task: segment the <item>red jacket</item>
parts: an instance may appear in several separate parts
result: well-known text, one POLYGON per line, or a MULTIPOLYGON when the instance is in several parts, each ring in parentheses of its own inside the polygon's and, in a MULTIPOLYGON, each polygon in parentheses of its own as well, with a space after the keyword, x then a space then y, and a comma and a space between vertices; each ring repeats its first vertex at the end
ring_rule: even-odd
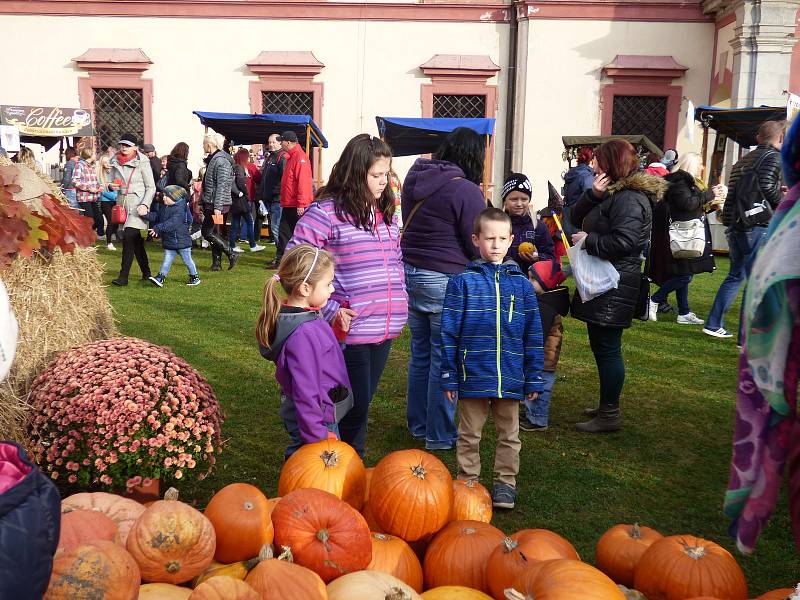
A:
POLYGON ((257 166, 253 163, 249 162, 246 164, 248 196, 250 200, 256 202, 258 201, 255 191, 255 186, 261 182, 261 173, 257 166))
POLYGON ((313 199, 312 176, 310 162, 308 157, 298 143, 294 148, 288 151, 288 158, 284 168, 281 185, 280 203, 282 207, 306 207, 310 205, 313 199))

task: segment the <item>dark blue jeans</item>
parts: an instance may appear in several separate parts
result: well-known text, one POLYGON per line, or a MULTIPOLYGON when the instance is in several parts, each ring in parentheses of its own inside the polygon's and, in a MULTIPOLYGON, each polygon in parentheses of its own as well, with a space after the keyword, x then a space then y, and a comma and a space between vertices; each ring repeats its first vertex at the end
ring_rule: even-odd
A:
POLYGON ((688 287, 694 276, 688 273, 687 275, 675 276, 663 283, 655 293, 651 296, 651 300, 659 304, 666 302, 669 293, 675 292, 678 308, 679 315, 687 315, 690 311, 688 300, 688 287))
POLYGON ((588 323, 587 327, 590 345, 597 365, 600 383, 600 405, 618 406, 625 379, 625 367, 622 355, 622 349, 621 345, 623 328, 619 327, 607 327, 588 323))
POLYGON ((256 244, 254 236, 254 222, 252 214, 250 211, 242 214, 233 214, 231 218, 231 225, 229 235, 229 243, 231 248, 235 248, 238 241, 242 225, 246 226, 247 230, 247 238, 251 248, 255 246, 256 244))

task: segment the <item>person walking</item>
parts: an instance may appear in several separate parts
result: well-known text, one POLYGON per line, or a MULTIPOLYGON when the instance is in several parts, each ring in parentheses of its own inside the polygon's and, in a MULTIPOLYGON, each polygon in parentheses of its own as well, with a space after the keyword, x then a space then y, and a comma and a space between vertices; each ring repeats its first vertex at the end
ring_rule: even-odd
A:
POLYGON ((68 147, 65 151, 65 164, 61 184, 61 189, 69 204, 73 209, 78 209, 77 196, 73 181, 73 177, 75 166, 79 159, 79 157, 74 147, 68 147))
POLYGON ((161 238, 164 255, 162 264, 157 275, 149 278, 152 283, 159 287, 163 286, 176 256, 180 255, 181 259, 188 270, 189 278, 186 285, 193 286, 199 285, 201 281, 191 255, 192 243, 189 233, 189 227, 192 220, 192 215, 187 202, 189 195, 182 186, 173 185, 164 188, 163 206, 157 211, 151 211, 146 218, 150 224, 150 234, 155 238, 161 238))
POLYGON ((300 217, 311 203, 313 196, 312 174, 309 159, 299 144, 297 136, 293 131, 284 131, 279 138, 282 150, 286 153, 287 157, 281 180, 280 200, 281 210, 279 237, 275 259, 267 268, 277 268, 287 244, 292 237, 295 226, 300 217))
POLYGON ((215 217, 221 222, 229 211, 232 203, 233 167, 233 158, 222 149, 224 141, 223 136, 215 133, 205 135, 203 142, 203 148, 207 155, 205 159, 206 169, 202 182, 202 190, 203 222, 201 230, 203 238, 207 240, 211 247, 212 259, 211 271, 221 271, 221 258, 223 253, 228 257, 229 263, 228 270, 233 269, 237 262, 239 257, 220 236, 215 229, 215 217))
POLYGON ((508 258, 515 261, 524 273, 536 262, 540 260, 555 260, 555 251, 553 239, 548 228, 535 212, 531 211, 530 207, 532 191, 531 183, 526 175, 518 173, 511 173, 506 179, 503 185, 502 194, 503 209, 511 218, 513 238, 509 250, 508 258))
POLYGON ((408 318, 411 335, 407 385, 407 422, 410 435, 424 442, 427 450, 445 450, 454 448, 457 437, 454 405, 446 400, 441 384, 441 320, 445 293, 448 281, 451 277, 464 271, 467 264, 479 255, 472 239, 474 221, 487 204, 479 186, 483 175, 485 151, 484 139, 470 128, 456 128, 445 140, 432 159, 418 158, 404 180, 401 204, 405 226, 402 242, 405 280, 409 298, 408 318))
POLYGON ((703 330, 709 336, 720 338, 729 338, 733 336, 724 326, 724 317, 749 274, 750 265, 765 234, 772 214, 782 198, 781 159, 780 153, 785 131, 785 122, 766 121, 759 128, 757 135, 758 147, 740 159, 732 168, 728 184, 728 192, 721 219, 726 228, 730 262, 729 272, 717 291, 703 330))
POLYGON ((254 190, 254 185, 247 167, 249 163, 249 153, 247 149, 241 148, 236 153, 234 157, 234 185, 231 190, 233 195, 231 211, 232 216, 229 237, 230 248, 235 252, 243 252, 237 245, 243 222, 246 229, 250 252, 256 252, 264 250, 264 246, 256 245, 250 193, 254 190))
POLYGON ((95 158, 94 151, 90 148, 83 148, 80 153, 80 159, 75 166, 73 173, 73 184, 76 190, 76 198, 83 215, 91 219, 96 233, 100 236, 104 235, 103 217, 99 203, 101 191, 94 164, 95 158))
POLYGON ((609 261, 619 273, 619 286, 584 303, 577 292, 573 298, 571 309, 572 316, 587 323, 588 337, 597 367, 600 383, 600 406, 584 411, 593 419, 575 425, 579 431, 594 433, 615 431, 621 428, 619 402, 625 378, 625 367, 622 356, 622 336, 624 329, 630 327, 641 288, 642 254, 650 237, 653 205, 660 200, 667 186, 662 178, 639 172, 639 160, 634 148, 628 141, 616 139, 599 146, 595 155, 597 173, 592 188, 584 193, 573 208, 574 223, 583 230, 571 236, 574 245, 583 240, 582 252, 609 261))
POLYGON ((387 184, 391 163, 391 150, 382 140, 361 133, 349 141, 331 172, 328 183, 318 191, 317 198, 297 223, 287 249, 306 243, 331 253, 335 259, 334 291, 322 310, 323 316, 331 322, 345 344, 344 357, 354 397, 354 406, 339 423, 341 440, 351 445, 360 456, 364 456, 369 408, 387 361, 393 339, 399 336, 407 320, 407 297, 404 283, 398 226, 394 209, 394 198, 387 184))
POLYGON ((144 244, 143 235, 150 228, 144 218, 148 214, 156 190, 149 162, 138 150, 136 137, 132 134, 127 133, 122 135, 118 143, 118 152, 111 160, 110 164, 112 171, 110 189, 118 192, 117 203, 125 207, 127 217, 122 230, 123 249, 119 276, 111 282, 119 287, 128 285, 129 272, 135 257, 142 274, 142 280, 149 280, 151 275, 148 258, 144 244))
POLYGON ((105 221, 105 232, 107 249, 114 252, 116 249, 112 242, 113 236, 118 233, 119 224, 113 223, 112 216, 113 207, 117 204, 118 192, 110 187, 111 181, 111 160, 105 152, 97 162, 96 174, 99 186, 101 190, 100 197, 100 209, 105 221))
MULTIPOLYGON (((282 178, 288 156, 282 148, 277 134, 273 134, 268 137, 267 147, 269 152, 264 161, 261 174, 260 199, 268 209, 270 235, 276 247, 276 257, 279 244, 279 230, 281 215, 280 191, 282 178)), ((277 262, 273 261, 267 268, 277 268, 277 262)))

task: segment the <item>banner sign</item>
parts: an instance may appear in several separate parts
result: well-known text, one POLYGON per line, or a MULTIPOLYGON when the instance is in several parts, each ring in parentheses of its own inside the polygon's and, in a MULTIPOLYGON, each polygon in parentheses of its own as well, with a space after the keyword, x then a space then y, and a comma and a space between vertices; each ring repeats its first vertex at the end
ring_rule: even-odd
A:
POLYGON ((20 149, 20 141, 19 130, 13 126, 0 125, 0 146, 7 151, 14 152, 18 152, 20 149))
POLYGON ((787 112, 787 119, 790 123, 800 112, 800 96, 792 93, 788 93, 787 112))
POLYGON ((92 136, 94 132, 92 126, 91 114, 89 110, 78 108, 0 105, 0 124, 16 126, 22 136, 56 137, 69 136, 92 136))

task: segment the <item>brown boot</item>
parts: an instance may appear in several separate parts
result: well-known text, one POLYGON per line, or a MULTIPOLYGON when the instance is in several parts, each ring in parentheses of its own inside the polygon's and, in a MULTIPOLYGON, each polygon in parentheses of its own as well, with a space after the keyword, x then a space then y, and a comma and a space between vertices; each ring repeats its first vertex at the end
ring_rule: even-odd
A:
POLYGON ((576 429, 583 432, 594 433, 601 433, 618 431, 621 427, 620 409, 618 405, 600 405, 597 416, 589 421, 576 424, 576 429))
POLYGON ((592 408, 586 408, 583 410, 583 414, 589 417, 593 418, 597 416, 599 411, 600 410, 596 407, 592 408))

